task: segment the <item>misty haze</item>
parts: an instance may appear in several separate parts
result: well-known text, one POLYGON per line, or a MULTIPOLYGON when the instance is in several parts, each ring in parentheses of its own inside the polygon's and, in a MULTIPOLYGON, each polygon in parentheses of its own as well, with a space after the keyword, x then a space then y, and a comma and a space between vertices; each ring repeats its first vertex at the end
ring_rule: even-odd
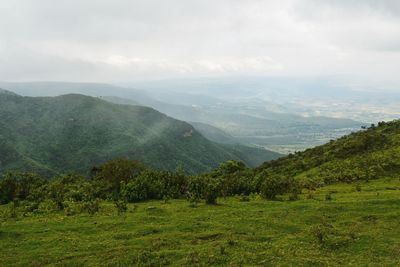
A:
POLYGON ((347 1, 291 0, 272 1, 208 0, 133 0, 3 1, 0 5, 0 251, 0 266, 359 266, 400 266, 400 74, 400 2, 396 0, 351 0, 347 1))

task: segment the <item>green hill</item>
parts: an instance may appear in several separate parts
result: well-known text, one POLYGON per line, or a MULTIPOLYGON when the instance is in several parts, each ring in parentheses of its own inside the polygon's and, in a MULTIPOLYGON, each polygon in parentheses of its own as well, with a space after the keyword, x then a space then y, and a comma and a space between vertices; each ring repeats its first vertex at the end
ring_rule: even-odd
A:
MULTIPOLYGON (((173 119, 153 109, 141 106, 121 105, 110 103, 97 98, 74 94, 52 97, 25 97, 8 93, 0 93, 0 172, 11 169, 30 170, 50 174, 74 171, 79 172, 87 172, 92 166, 114 158, 127 158, 140 160, 153 167, 161 169, 174 169, 178 166, 182 166, 190 173, 194 173, 206 171, 229 159, 243 160, 246 164, 254 165, 254 161, 247 160, 249 151, 241 152, 236 149, 219 145, 208 140, 196 131, 190 124, 173 119)), ((266 151, 263 155, 265 160, 276 158, 279 154, 266 151)))
POLYGON ((368 180, 398 173, 400 169, 400 121, 392 121, 390 122, 380 122, 377 126, 373 125, 369 128, 343 137, 335 141, 298 153, 287 156, 274 161, 264 163, 263 165, 256 169, 256 172, 274 175, 290 176, 305 181, 312 181, 322 183, 349 182, 363 180, 368 180))

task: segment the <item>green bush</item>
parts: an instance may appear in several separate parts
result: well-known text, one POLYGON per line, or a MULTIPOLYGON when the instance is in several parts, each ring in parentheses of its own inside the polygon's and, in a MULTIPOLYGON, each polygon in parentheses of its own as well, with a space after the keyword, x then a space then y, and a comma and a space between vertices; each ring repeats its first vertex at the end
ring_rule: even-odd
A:
MULTIPOLYGON (((24 200, 29 198, 36 191, 40 191, 40 188, 46 184, 46 180, 33 173, 15 172, 7 172, 0 180, 0 204, 7 204, 15 199, 24 200)), ((43 198, 45 194, 39 194, 39 197, 43 198)))
POLYGON ((126 183, 127 184, 122 183, 121 188, 121 195, 126 201, 131 202, 137 202, 146 200, 151 199, 161 199, 162 187, 160 181, 155 173, 148 171, 144 171, 136 177, 130 181, 126 183))
POLYGON ((63 203, 64 211, 65 215, 70 216, 76 215, 82 213, 83 209, 82 204, 81 202, 69 201, 64 201, 63 203))
POLYGON ((114 206, 116 207, 118 215, 122 215, 122 214, 126 213, 127 209, 128 209, 127 204, 128 203, 124 200, 117 200, 115 201, 114 202, 114 206))
POLYGON ((260 191, 261 195, 266 199, 271 200, 275 200, 277 195, 279 195, 283 194, 289 189, 285 187, 286 184, 283 177, 275 176, 266 176, 265 178, 264 176, 264 181, 261 186, 260 191))
POLYGON ((194 176, 189 179, 188 186, 188 190, 187 194, 193 199, 204 199, 207 204, 216 204, 217 199, 221 193, 221 184, 219 179, 212 177, 208 175, 203 175, 201 176, 194 176))
POLYGON ((89 215, 93 215, 97 213, 99 211, 100 207, 100 203, 98 199, 94 200, 92 200, 86 201, 82 203, 83 207, 82 207, 89 215))
POLYGON ((125 184, 133 180, 143 172, 146 168, 141 162, 130 160, 122 159, 118 159, 107 162, 102 165, 93 167, 91 171, 92 176, 94 181, 96 181, 99 186, 97 188, 99 192, 96 192, 99 197, 106 198, 115 198, 119 196, 121 184, 125 184))
POLYGON ((217 203, 217 199, 220 194, 220 181, 219 181, 215 178, 207 178, 205 182, 205 187, 203 191, 203 196, 205 200, 206 204, 215 204, 217 203))
POLYGON ((50 199, 47 199, 45 200, 39 204, 38 209, 38 211, 43 212, 53 212, 58 210, 58 206, 56 202, 54 200, 50 199))

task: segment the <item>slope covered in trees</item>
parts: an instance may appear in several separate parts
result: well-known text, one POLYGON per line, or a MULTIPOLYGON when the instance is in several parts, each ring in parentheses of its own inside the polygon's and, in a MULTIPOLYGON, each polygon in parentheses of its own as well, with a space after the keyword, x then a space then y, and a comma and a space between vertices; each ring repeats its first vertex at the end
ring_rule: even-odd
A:
MULTIPOLYGON (((255 162, 248 155, 249 151, 239 152, 236 147, 221 146, 206 139, 193 128, 190 124, 173 119, 153 109, 139 106, 113 104, 96 98, 81 95, 73 94, 56 97, 25 97, 8 93, 0 93, 0 171, 11 170, 23 170, 49 174, 73 172, 86 172, 94 165, 116 158, 126 158, 140 160, 154 168, 170 170, 182 165, 189 173, 203 172, 211 169, 224 161, 232 159, 242 160, 251 166, 259 162, 260 158, 255 162)), ((257 150, 255 154, 266 160, 276 158, 279 154, 271 152, 257 150)))

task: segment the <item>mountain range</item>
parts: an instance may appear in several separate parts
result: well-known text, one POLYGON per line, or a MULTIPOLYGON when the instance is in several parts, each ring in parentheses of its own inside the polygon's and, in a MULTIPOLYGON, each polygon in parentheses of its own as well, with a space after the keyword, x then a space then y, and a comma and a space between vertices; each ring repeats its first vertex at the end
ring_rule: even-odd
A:
POLYGON ((126 158, 140 160, 153 168, 172 170, 181 166, 190 173, 197 173, 207 171, 227 160, 233 159, 242 161, 251 166, 255 166, 267 160, 278 158, 280 154, 261 149, 238 145, 218 144, 205 138, 188 123, 171 118, 151 108, 134 105, 124 105, 111 103, 98 98, 76 94, 71 94, 52 97, 24 97, 2 89, 0 96, 0 172, 13 169, 31 171, 51 175, 73 171, 79 173, 85 172, 93 166, 114 158, 126 158))
MULTIPOLYGON (((0 82, 0 86, 25 96, 54 96, 71 93, 75 93, 101 97, 108 101, 121 104, 139 105, 151 107, 176 119, 192 123, 195 129, 212 141, 221 142, 221 133, 230 138, 223 138, 222 143, 236 143, 264 148, 282 153, 289 153, 322 144, 359 129, 364 123, 344 118, 336 118, 320 116, 304 116, 289 112, 292 108, 290 104, 281 105, 261 98, 246 97, 242 94, 238 97, 232 97, 239 94, 237 88, 232 88, 232 93, 226 93, 224 99, 220 95, 219 90, 228 92, 228 88, 215 87, 215 93, 201 94, 199 90, 191 92, 185 92, 169 89, 167 81, 165 87, 159 87, 162 82, 148 85, 144 84, 137 84, 138 88, 142 85, 144 89, 128 88, 107 84, 85 83, 46 82, 12 83, 0 82)), ((179 87, 179 84, 172 83, 172 85, 179 87)), ((237 86, 241 88, 240 82, 237 86)), ((303 102, 307 102, 306 97, 303 102)))

